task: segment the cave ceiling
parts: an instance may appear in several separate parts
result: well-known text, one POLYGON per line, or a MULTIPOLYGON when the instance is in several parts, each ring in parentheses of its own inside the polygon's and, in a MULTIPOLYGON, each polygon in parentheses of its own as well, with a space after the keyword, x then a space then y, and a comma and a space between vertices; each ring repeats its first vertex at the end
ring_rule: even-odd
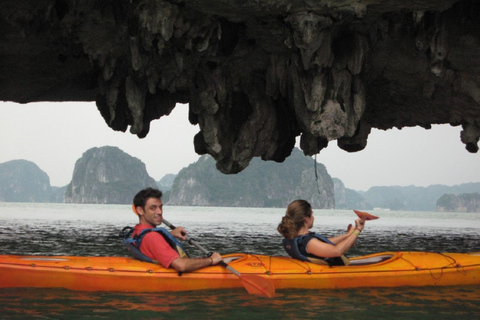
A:
POLYGON ((0 100, 22 103, 45 101, 95 101, 100 114, 113 130, 130 132, 141 138, 148 134, 150 122, 170 113, 177 103, 189 103, 189 121, 200 129, 193 142, 196 153, 213 155, 217 162, 217 168, 224 173, 236 173, 246 168, 253 157, 280 162, 289 156, 299 135, 301 148, 306 155, 316 155, 332 141, 348 153, 365 149, 371 128, 385 129, 418 126, 428 129, 435 123, 462 127, 460 139, 468 152, 477 152, 480 129, 480 2, 444 0, 345 0, 341 1, 223 0, 162 1, 154 0, 3 0, 0 5, 0 100))

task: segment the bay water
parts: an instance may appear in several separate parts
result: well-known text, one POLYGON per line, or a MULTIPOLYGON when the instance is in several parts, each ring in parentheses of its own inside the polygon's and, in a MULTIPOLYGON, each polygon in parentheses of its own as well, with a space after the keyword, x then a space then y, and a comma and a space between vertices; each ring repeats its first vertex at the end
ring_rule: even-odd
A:
MULTIPOLYGON (((455 287, 391 288, 379 288, 336 290, 279 290, 275 298, 266 298, 249 295, 243 288, 232 290, 212 290, 171 293, 79 292, 60 289, 0 289, 0 319, 301 319, 454 319, 458 317, 480 320, 480 286, 460 286, 455 287)), ((121 256, 129 256, 118 235, 123 227, 136 225, 138 219, 129 205, 41 204, 37 203, 0 203, 0 254, 38 255, 121 256)), ((356 245, 348 253, 349 257, 386 251, 480 252, 480 213, 368 211, 381 219, 368 222, 356 245)), ((226 254, 240 252, 285 256, 281 243, 281 237, 276 228, 285 212, 285 208, 241 208, 164 206, 164 217, 174 225, 185 227, 193 238, 210 250, 226 254)), ((346 231, 347 225, 354 222, 356 216, 352 210, 314 210, 315 222, 313 230, 330 237, 346 231)), ((186 244, 186 248, 191 256, 202 256, 201 252, 186 244)))

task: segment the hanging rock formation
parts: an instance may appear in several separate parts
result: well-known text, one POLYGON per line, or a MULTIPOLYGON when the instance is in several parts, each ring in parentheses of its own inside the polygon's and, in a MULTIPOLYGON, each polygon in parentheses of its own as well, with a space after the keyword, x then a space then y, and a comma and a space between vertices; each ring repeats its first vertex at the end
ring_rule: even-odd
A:
POLYGON ((480 4, 473 0, 400 0, 292 1, 278 0, 233 2, 225 0, 166 1, 156 0, 45 0, 41 1, 7 0, 0 3, 0 82, 0 99, 25 103, 36 101, 95 101, 102 116, 113 130, 129 131, 141 138, 148 134, 150 122, 170 113, 178 102, 190 104, 189 121, 201 128, 194 140, 196 153, 213 155, 219 170, 225 173, 236 173, 246 168, 253 157, 282 162, 291 154, 297 136, 301 136, 301 149, 308 155, 316 154, 334 139, 343 150, 353 152, 365 149, 371 128, 387 129, 395 127, 420 126, 428 129, 433 124, 462 125, 461 139, 469 152, 477 152, 480 131, 480 4))

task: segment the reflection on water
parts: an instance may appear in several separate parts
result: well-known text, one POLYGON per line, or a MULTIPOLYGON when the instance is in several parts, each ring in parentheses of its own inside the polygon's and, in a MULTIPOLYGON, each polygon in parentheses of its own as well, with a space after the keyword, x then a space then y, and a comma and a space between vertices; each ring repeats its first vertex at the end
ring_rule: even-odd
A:
MULTIPOLYGON (((279 291, 274 299, 251 296, 242 289, 217 291, 161 293, 118 293, 78 292, 55 289, 0 289, 1 319, 225 319, 319 319, 450 319, 458 317, 480 318, 480 288, 476 286, 438 288, 394 288, 343 290, 291 290, 279 291)), ((128 256, 118 236, 119 231, 125 226, 135 224, 136 219, 129 206, 67 205, 55 204, 0 204, 0 254, 45 255, 128 256)), ((348 254, 354 256, 383 251, 418 251, 464 252, 479 251, 480 215, 464 214, 410 213, 379 213, 380 219, 366 223, 367 227, 348 254)), ((223 253, 246 252, 274 255, 284 255, 280 236, 275 229, 285 209, 166 207, 164 216, 173 224, 184 226, 196 240, 209 249, 223 253)), ((315 212, 315 229, 329 236, 342 232, 355 218, 351 211, 319 211, 315 212)), ((199 251, 186 245, 191 256, 200 256, 199 251)))
POLYGON ((480 309, 478 305, 480 298, 480 290, 473 287, 455 287, 451 288, 392 288, 345 290, 297 290, 279 291, 276 297, 272 299, 248 295, 240 289, 231 290, 195 292, 153 293, 90 293, 61 290, 33 289, 0 290, 0 302, 2 306, 2 319, 48 318, 55 319, 187 319, 314 319, 322 318, 343 319, 450 319, 454 316, 474 319, 480 317, 480 309))

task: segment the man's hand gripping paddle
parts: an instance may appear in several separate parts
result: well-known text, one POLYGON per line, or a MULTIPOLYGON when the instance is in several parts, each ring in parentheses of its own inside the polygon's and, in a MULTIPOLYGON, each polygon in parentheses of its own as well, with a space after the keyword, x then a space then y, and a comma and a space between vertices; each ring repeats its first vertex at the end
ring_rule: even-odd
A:
MULTIPOLYGON (((264 296, 270 298, 275 296, 275 289, 272 283, 266 279, 260 276, 253 275, 249 275, 241 274, 223 261, 222 259, 219 264, 234 274, 239 277, 248 293, 256 295, 264 296)), ((207 255, 212 254, 194 240, 192 239, 187 239, 188 243, 195 246, 200 250, 207 255)), ((176 227, 164 219, 163 218, 163 223, 173 230, 176 227)))

